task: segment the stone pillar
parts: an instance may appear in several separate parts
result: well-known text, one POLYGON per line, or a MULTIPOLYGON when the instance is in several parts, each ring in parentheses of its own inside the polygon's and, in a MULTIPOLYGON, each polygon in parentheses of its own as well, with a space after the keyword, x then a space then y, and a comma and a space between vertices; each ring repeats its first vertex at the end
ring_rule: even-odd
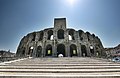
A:
POLYGON ((78 57, 81 57, 82 56, 81 51, 81 45, 80 44, 76 44, 79 45, 77 47, 78 53, 78 57))
POLYGON ((42 51, 42 57, 45 57, 46 51, 46 41, 43 40, 43 44, 42 51))
POLYGON ((53 45, 53 52, 52 56, 55 57, 57 57, 57 53, 56 46, 56 41, 54 36, 53 45))
POLYGON ((33 50, 32 57, 36 57, 37 47, 37 42, 36 40, 33 46, 35 48, 33 50))
POLYGON ((82 56, 81 55, 81 49, 79 40, 80 40, 79 36, 79 32, 76 31, 76 34, 75 39, 76 37, 75 41, 76 39, 77 49, 78 57, 82 56))
POLYGON ((90 49, 88 44, 86 45, 87 55, 90 56, 91 56, 91 54, 90 49))
POLYGON ((66 48, 66 53, 67 51, 66 55, 67 53, 66 57, 70 57, 70 51, 69 38, 69 33, 68 35, 69 31, 67 30, 66 30, 66 34, 65 38, 66 44, 65 42, 66 48))
POLYGON ((77 50, 77 56, 80 57, 79 55, 79 51, 78 46, 76 46, 77 50))
POLYGON ((66 50, 67 54, 66 52, 67 55, 65 56, 70 57, 70 46, 68 45, 66 45, 66 50))
POLYGON ((28 56, 29 51, 30 47, 29 42, 27 45, 26 52, 26 56, 28 56))
POLYGON ((42 57, 45 57, 45 50, 46 52, 45 44, 43 44, 44 46, 42 48, 42 57))
POLYGON ((28 50, 29 50, 27 45, 26 44, 25 54, 26 58, 28 54, 28 50))

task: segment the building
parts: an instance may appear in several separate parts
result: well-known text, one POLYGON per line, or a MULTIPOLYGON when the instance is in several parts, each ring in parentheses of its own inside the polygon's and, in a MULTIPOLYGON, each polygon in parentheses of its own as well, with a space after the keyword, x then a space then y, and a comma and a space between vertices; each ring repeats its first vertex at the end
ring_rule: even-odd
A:
POLYGON ((10 52, 10 49, 9 51, 1 50, 0 51, 0 57, 6 57, 4 58, 9 57, 14 57, 15 55, 15 53, 10 52))
POLYGON ((23 37, 18 47, 16 55, 19 57, 31 56, 32 57, 56 57, 60 54, 62 54, 64 58, 65 57, 92 57, 90 56, 97 57, 101 57, 106 55, 104 51, 103 45, 102 44, 99 38, 93 34, 88 33, 90 32, 85 32, 81 30, 76 31, 75 29, 70 28, 66 28, 66 18, 55 18, 54 21, 54 28, 49 28, 36 32, 34 32, 30 33, 23 37))
POLYGON ((116 56, 120 56, 120 43, 118 46, 111 48, 105 48, 105 52, 106 52, 108 58, 116 56))

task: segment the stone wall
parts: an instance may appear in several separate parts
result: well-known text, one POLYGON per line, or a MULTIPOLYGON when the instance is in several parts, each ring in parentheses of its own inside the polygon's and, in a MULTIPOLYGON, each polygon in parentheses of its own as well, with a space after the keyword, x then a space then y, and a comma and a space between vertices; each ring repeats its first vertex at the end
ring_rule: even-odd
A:
POLYGON ((105 52, 106 52, 108 58, 115 56, 118 56, 116 55, 120 56, 120 43, 118 46, 111 48, 105 48, 105 52))
POLYGON ((16 55, 20 57, 28 56, 37 57, 56 57, 60 54, 63 54, 64 57, 83 57, 88 56, 99 57, 106 56, 103 46, 99 38, 93 34, 88 33, 90 32, 85 32, 81 30, 76 31, 75 29, 70 28, 66 28, 66 18, 56 18, 58 19, 54 19, 54 28, 49 28, 39 31, 30 33, 23 37, 18 47, 16 55))

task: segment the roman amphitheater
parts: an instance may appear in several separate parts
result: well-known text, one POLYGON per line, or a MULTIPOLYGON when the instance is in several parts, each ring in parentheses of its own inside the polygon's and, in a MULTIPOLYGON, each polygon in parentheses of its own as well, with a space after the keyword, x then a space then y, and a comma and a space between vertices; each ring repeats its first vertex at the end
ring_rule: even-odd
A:
POLYGON ((76 31, 75 29, 71 28, 67 28, 66 23, 66 18, 55 18, 54 21, 54 28, 49 28, 39 31, 30 33, 23 37, 22 40, 21 40, 16 53, 18 57, 24 57, 28 56, 35 57, 58 57, 60 54, 64 56, 62 57, 101 57, 105 56, 104 48, 99 38, 93 34, 89 33, 90 32, 85 32, 82 30, 81 29, 76 31))
POLYGON ((106 57, 106 53, 104 52, 104 48, 99 38, 93 34, 88 33, 90 32, 85 32, 81 30, 77 30, 69 28, 66 28, 66 18, 55 18, 54 21, 54 28, 49 28, 39 31, 30 33, 23 37, 18 47, 16 55, 17 55, 14 60, 3 62, 0 63, 0 78, 120 78, 120 63, 116 62, 113 62, 110 60, 102 57, 106 57))

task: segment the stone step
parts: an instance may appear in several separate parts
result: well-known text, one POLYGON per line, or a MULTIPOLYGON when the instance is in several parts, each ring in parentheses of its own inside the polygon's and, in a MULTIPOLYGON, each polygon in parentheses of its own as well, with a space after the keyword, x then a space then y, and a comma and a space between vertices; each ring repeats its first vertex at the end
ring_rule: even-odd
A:
POLYGON ((10 64, 2 65, 3 66, 120 66, 120 64, 88 64, 90 63, 86 64, 51 64, 47 63, 49 64, 21 64, 9 65, 10 64))
POLYGON ((27 58, 25 59, 13 61, 12 62, 0 63, 0 78, 119 78, 120 76, 120 63, 118 63, 110 62, 104 59, 86 58, 31 58, 29 59, 27 58))
POLYGON ((0 66, 0 69, 120 69, 120 66, 0 66))
POLYGON ((27 72, 32 73, 36 72, 41 73, 88 73, 101 72, 120 72, 120 69, 0 69, 0 72, 17 72, 15 73, 20 72, 27 72))
POLYGON ((0 78, 119 78, 120 76, 120 72, 108 72, 94 73, 8 73, 10 72, 6 73, 2 72, 4 73, 0 73, 0 78), (7 76, 4 75, 5 73, 6 75, 7 76))
MULTIPOLYGON (((34 63, 37 64, 119 64, 117 63, 113 63, 111 62, 112 63, 107 62, 109 63, 96 62, 43 62, 41 63, 34 63)), ((20 63, 12 63, 11 64, 15 65, 13 64, 23 64, 19 62, 20 63)), ((33 62, 29 63, 23 63, 26 64, 31 64, 33 62)), ((6 64, 10 64, 10 63, 6 63, 6 64)))

